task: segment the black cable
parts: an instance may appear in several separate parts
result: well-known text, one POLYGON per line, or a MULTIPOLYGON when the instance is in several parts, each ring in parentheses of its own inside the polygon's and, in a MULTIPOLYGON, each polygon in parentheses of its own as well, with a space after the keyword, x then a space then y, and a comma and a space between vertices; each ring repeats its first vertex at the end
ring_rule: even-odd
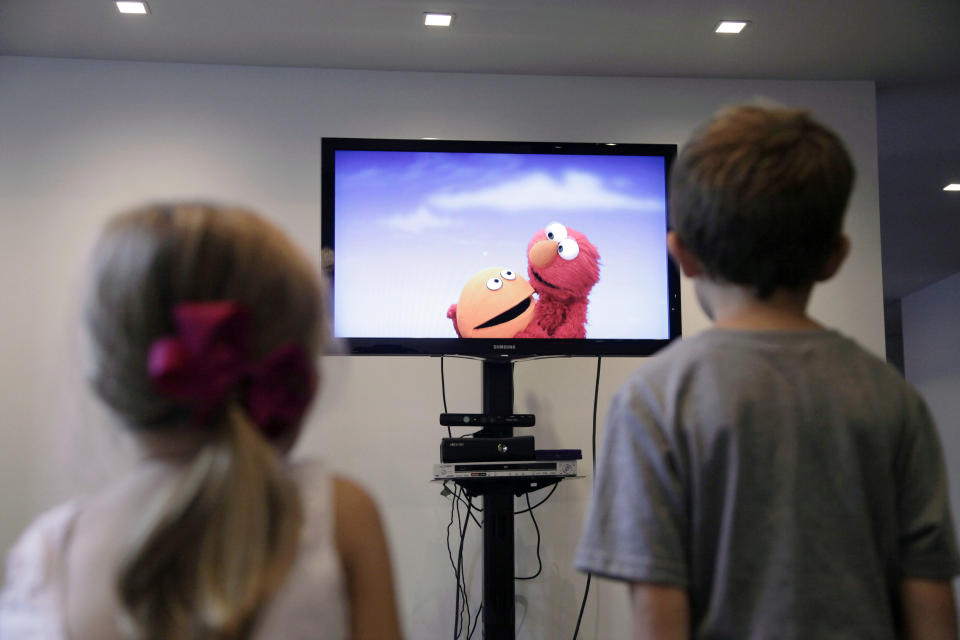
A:
MULTIPOLYGON (((461 588, 460 575, 456 564, 454 560, 450 543, 449 533, 454 521, 454 511, 457 504, 456 499, 451 502, 451 510, 450 519, 446 531, 446 541, 449 559, 455 576, 456 586, 455 609, 455 616, 454 639, 458 638, 460 634, 459 627, 460 612, 461 610, 460 602, 461 588)), ((446 489, 446 481, 444 485, 446 489)))
MULTIPOLYGON (((479 622, 483 605, 482 600, 474 617, 473 624, 469 626, 469 629, 467 635, 466 640, 471 640, 479 622)), ((467 494, 468 516, 471 509, 483 511, 472 504, 472 497, 467 494)), ((466 594, 467 586, 465 576, 463 579, 464 593, 466 594)), ((469 605, 467 608, 468 614, 467 619, 468 625, 470 620, 469 613, 469 605)), ((476 522, 476 518, 474 515, 474 519, 476 522)))
POLYGON ((462 568, 463 564, 462 559, 466 529, 471 519, 477 520, 470 511, 476 508, 469 499, 464 501, 462 497, 456 495, 456 491, 451 492, 444 482, 445 489, 457 498, 451 501, 451 514, 447 529, 447 547, 449 559, 454 572, 457 588, 455 602, 455 619, 454 640, 460 637, 464 630, 462 619, 465 611, 467 612, 467 619, 468 625, 470 620, 469 609, 469 603, 466 580, 463 574, 462 568), (458 530, 461 534, 458 552, 458 561, 454 561, 448 533, 453 524, 455 514, 458 521, 458 530), (466 502, 468 509, 466 516, 461 513, 459 507, 461 501, 466 502))
MULTIPOLYGON (((446 529, 446 541, 449 559, 454 572, 456 585, 455 600, 454 640, 460 637, 461 606, 460 607, 461 586, 460 573, 457 565, 454 561, 449 537, 450 529, 453 525, 455 508, 459 519, 458 499, 462 499, 458 494, 460 488, 457 484, 451 492, 445 481, 443 484, 446 495, 452 495, 450 520, 446 529)), ((441 391, 443 408, 444 413, 447 413, 447 405, 445 387, 444 356, 441 354, 440 363, 441 391)), ((452 437, 451 427, 447 426, 448 436, 452 437)), ((463 595, 466 601, 467 595, 464 590, 463 595)))
POLYGON ((581 605, 577 621, 575 632, 572 640, 576 640, 579 632, 582 619, 589 592, 592 574, 588 573, 587 576, 587 580, 583 599, 581 605))
POLYGON ((601 366, 601 362, 602 358, 599 355, 597 359, 597 364, 594 401, 592 421, 592 455, 593 473, 595 476, 596 458, 597 419, 598 397, 601 366))
MULTIPOLYGON (((469 501, 463 497, 463 491, 453 490, 455 491, 448 491, 449 495, 453 496, 454 500, 465 504, 469 501)), ((482 529, 482 523, 475 515, 471 514, 470 516, 477 525, 479 527, 482 529)), ((474 505, 470 502, 472 512, 473 511, 477 511, 481 512, 484 510, 474 505)))
MULTIPOLYGON (((460 531, 461 536, 458 554, 457 569, 457 577, 458 583, 462 585, 464 597, 463 600, 467 623, 466 624, 468 634, 471 617, 467 589, 466 579, 463 573, 463 554, 465 543, 466 531, 469 524, 471 505, 468 500, 467 507, 467 513, 462 522, 462 527, 460 531)), ((463 630, 461 617, 464 610, 458 610, 458 625, 455 626, 455 638, 459 637, 460 633, 463 630)), ((457 508, 458 518, 460 517, 459 506, 457 502, 457 508)))
MULTIPOLYGON (((443 409, 444 414, 448 412, 445 388, 444 358, 447 356, 441 355, 440 358, 440 367, 441 385, 443 409)), ((481 431, 478 431, 457 437, 462 438, 472 437, 481 431)), ((451 426, 447 425, 448 437, 452 438, 452 433, 451 426)))
MULTIPOLYGON (((441 354, 440 361, 441 389, 442 391, 443 413, 447 413, 447 404, 445 390, 444 360, 444 356, 441 354)), ((447 425, 448 437, 452 437, 451 427, 447 425)))
MULTIPOLYGON (((464 611, 466 615, 466 622, 467 640, 471 639, 476 630, 482 609, 482 602, 471 622, 468 588, 463 571, 463 552, 467 528, 471 519, 482 529, 482 524, 473 513, 474 510, 482 512, 482 508, 474 506, 470 497, 464 498, 465 493, 462 487, 456 483, 452 492, 444 481, 445 495, 451 495, 451 514, 447 529, 447 545, 448 555, 454 572, 456 584, 454 640, 458 639, 464 630, 462 622, 464 611), (456 513, 460 538, 457 561, 454 563, 449 537, 450 529, 453 525, 454 513, 456 513), (465 503, 467 509, 465 518, 461 516, 460 503, 465 503)), ((448 413, 445 386, 444 356, 442 354, 440 367, 442 400, 444 413, 448 413)), ((451 427, 447 426, 448 436, 452 437, 451 427)), ((466 437, 474 435, 469 433, 466 437)))
POLYGON ((455 634, 454 639, 459 638, 463 628, 463 622, 462 618, 464 609, 467 608, 468 594, 463 586, 464 582, 462 568, 463 564, 462 559, 463 548, 465 539, 465 530, 469 520, 465 521, 462 517, 459 502, 455 501, 455 509, 458 523, 457 527, 460 534, 455 574, 458 588, 458 593, 462 593, 462 597, 457 604, 456 608, 457 622, 454 630, 455 634))
POLYGON ((467 636, 467 640, 471 640, 476 629, 480 618, 480 614, 484 605, 481 603, 475 615, 473 624, 467 636))
MULTIPOLYGON (((592 472, 595 476, 596 463, 597 414, 599 385, 600 380, 601 364, 602 358, 598 355, 597 364, 592 424, 592 446, 591 457, 593 466, 592 472)), ((583 597, 573 638, 573 640, 577 640, 581 624, 583 615, 588 597, 593 574, 588 573, 583 597)))
MULTIPOLYGON (((519 511, 515 511, 513 515, 520 515, 527 512, 537 508, 548 500, 552 495, 556 489, 559 483, 553 485, 549 493, 542 500, 531 507, 519 511)), ((528 507, 529 505, 529 498, 528 500, 528 507)))
POLYGON ((542 563, 540 551, 541 537, 540 531, 534 513, 534 507, 530 507, 529 491, 525 496, 528 507, 526 511, 529 512, 535 529, 537 534, 536 554, 538 563, 538 569, 532 576, 522 577, 515 577, 515 580, 531 580, 536 578, 542 573, 542 563))

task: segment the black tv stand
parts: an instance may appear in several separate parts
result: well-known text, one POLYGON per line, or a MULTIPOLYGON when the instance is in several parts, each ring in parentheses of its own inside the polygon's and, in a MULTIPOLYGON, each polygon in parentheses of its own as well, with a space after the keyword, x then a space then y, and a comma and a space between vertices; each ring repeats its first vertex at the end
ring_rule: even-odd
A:
MULTIPOLYGON (((515 556, 514 497, 559 483, 564 476, 527 476, 503 478, 467 478, 453 480, 471 496, 483 496, 483 638, 490 640, 513 640, 515 636, 515 556)), ((482 366, 482 409, 485 414, 504 415, 512 414, 514 397, 513 361, 485 361, 482 366)), ((503 438, 513 436, 513 427, 489 426, 477 433, 475 437, 503 438)))

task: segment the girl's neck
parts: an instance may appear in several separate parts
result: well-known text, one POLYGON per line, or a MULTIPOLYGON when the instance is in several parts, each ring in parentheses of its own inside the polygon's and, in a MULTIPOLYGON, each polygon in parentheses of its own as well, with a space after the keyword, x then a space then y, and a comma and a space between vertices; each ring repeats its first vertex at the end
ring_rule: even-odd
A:
POLYGON ((140 432, 136 434, 135 440, 141 459, 174 466, 179 466, 190 461, 197 452, 210 441, 210 436, 203 429, 193 425, 185 425, 163 429, 161 432, 140 432))

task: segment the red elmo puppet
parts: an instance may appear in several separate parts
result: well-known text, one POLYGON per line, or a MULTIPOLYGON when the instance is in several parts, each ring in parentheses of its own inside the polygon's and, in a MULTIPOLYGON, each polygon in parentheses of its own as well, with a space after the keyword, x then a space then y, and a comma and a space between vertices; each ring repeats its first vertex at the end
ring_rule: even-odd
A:
POLYGON ((588 295, 599 279, 599 255, 597 249, 582 233, 555 222, 535 234, 528 244, 528 273, 530 283, 539 296, 531 323, 515 338, 586 338, 588 295))

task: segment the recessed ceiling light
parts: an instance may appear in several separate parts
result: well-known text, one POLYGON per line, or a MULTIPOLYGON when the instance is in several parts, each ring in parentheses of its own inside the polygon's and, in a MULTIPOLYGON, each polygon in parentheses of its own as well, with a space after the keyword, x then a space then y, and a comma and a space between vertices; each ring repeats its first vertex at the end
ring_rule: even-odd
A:
POLYGON ((146 3, 147 2, 137 1, 117 0, 116 5, 119 11, 124 14, 146 14, 150 12, 146 3))
POLYGON ((960 183, 951 183, 944 187, 943 191, 960 191, 960 183))
POLYGON ((715 32, 721 34, 739 34, 749 23, 749 21, 721 21, 716 27, 715 32))
POLYGON ((424 13, 424 24, 428 26, 447 27, 451 26, 455 14, 431 13, 424 13))

